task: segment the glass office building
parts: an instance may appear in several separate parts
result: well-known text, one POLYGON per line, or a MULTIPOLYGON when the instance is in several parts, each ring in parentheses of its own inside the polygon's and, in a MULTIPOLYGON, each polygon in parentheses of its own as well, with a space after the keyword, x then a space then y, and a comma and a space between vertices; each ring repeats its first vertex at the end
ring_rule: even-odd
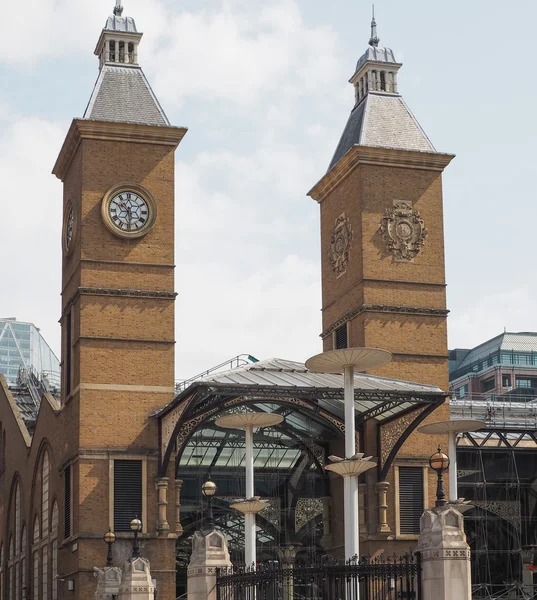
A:
POLYGON ((57 357, 40 333, 39 329, 32 323, 19 322, 14 318, 0 318, 0 373, 5 376, 9 385, 17 385, 20 368, 33 372, 39 379, 45 376, 53 386, 60 387, 60 365, 57 357))

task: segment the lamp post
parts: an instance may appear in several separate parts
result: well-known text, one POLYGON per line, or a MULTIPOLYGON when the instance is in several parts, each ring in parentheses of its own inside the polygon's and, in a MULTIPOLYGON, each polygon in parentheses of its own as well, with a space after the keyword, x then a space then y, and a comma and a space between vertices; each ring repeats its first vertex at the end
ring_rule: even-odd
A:
POLYGON ((108 545, 108 549, 106 567, 110 567, 113 565, 112 546, 116 540, 116 536, 109 527, 109 530, 103 537, 104 542, 108 545))
POLYGON ((440 445, 438 445, 437 452, 430 457, 429 464, 432 469, 436 472, 438 477, 436 494, 437 498, 435 505, 437 507, 442 507, 446 505, 445 493, 443 483, 443 474, 449 468, 450 460, 448 456, 441 451, 440 445))
POLYGON ((214 529, 214 521, 212 504, 213 498, 217 491, 217 487, 215 483, 209 478, 202 486, 201 490, 204 497, 207 498, 207 529, 214 529))
MULTIPOLYGON (((432 435, 438 435, 447 434, 448 438, 448 454, 450 458, 451 466, 449 473, 449 498, 451 503, 457 503, 459 499, 458 496, 457 471, 456 440, 457 434, 477 431, 483 428, 487 424, 483 421, 464 419, 452 419, 454 420, 430 423, 419 428, 418 431, 423 434, 432 435)), ((462 505, 459 503, 459 510, 462 505)))
MULTIPOLYGON (((345 433, 345 455, 344 460, 334 456, 333 463, 324 469, 337 473, 344 478, 344 515, 345 537, 345 560, 356 560, 359 555, 359 515, 358 478, 360 473, 376 466, 376 463, 364 457, 363 453, 356 453, 354 376, 355 372, 372 370, 386 364, 392 360, 392 354, 384 350, 373 348, 349 348, 328 351, 310 358, 306 362, 306 367, 310 372, 323 373, 343 374, 345 433)), ((357 593, 353 598, 358 598, 357 593)))
POLYGON ((253 443, 253 430, 264 427, 272 427, 279 424, 284 420, 282 416, 277 414, 252 412, 227 415, 219 418, 214 422, 220 427, 231 429, 245 429, 245 459, 246 481, 246 498, 229 506, 238 510, 245 515, 245 563, 247 568, 255 570, 257 561, 256 554, 256 514, 267 507, 267 503, 254 495, 254 466, 253 443))
POLYGON ((140 553, 139 534, 142 530, 142 521, 136 517, 130 523, 130 528, 134 533, 134 538, 133 547, 132 558, 140 558, 140 553))

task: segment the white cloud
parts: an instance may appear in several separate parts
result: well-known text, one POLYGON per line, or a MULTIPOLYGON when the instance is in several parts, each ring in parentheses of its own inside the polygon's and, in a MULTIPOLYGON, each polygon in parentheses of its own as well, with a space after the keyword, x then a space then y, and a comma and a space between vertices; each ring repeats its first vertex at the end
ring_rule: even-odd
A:
POLYGON ((51 174, 55 157, 60 150, 64 135, 63 126, 48 121, 32 118, 19 118, 6 125, 0 138, 0 179, 2 183, 2 234, 0 242, 3 286, 0 296, 0 316, 15 316, 20 319, 34 322, 43 329, 44 335, 55 351, 59 353, 59 337, 60 297, 61 255, 60 240, 62 201, 61 184, 51 174))
POLYGON ((471 348, 503 332, 504 328, 509 332, 532 331, 537 331, 537 314, 536 309, 537 285, 528 280, 525 285, 512 289, 496 291, 484 288, 478 289, 472 285, 455 287, 454 293, 450 295, 450 301, 460 309, 449 317, 449 333, 450 347, 462 347, 471 348))
POLYGON ((180 12, 170 18, 157 49, 149 54, 151 70, 155 75, 155 84, 167 104, 180 102, 186 97, 193 96, 208 100, 221 100, 245 107, 262 100, 266 94, 277 94, 279 103, 285 103, 287 99, 312 93, 319 89, 319 83, 327 84, 341 79, 340 63, 337 59, 338 38, 329 27, 311 27, 304 22, 297 3, 293 0, 269 0, 263 4, 249 3, 222 2, 219 8, 194 12, 180 12))
POLYGON ((320 341, 317 335, 320 331, 320 281, 317 262, 294 255, 288 255, 279 263, 260 263, 258 269, 247 275, 238 273, 231 256, 228 263, 205 263, 201 265, 186 264, 181 270, 182 275, 177 306, 177 378, 186 378, 241 353, 249 353, 261 359, 277 356, 293 360, 304 360, 310 355, 320 350, 320 341))

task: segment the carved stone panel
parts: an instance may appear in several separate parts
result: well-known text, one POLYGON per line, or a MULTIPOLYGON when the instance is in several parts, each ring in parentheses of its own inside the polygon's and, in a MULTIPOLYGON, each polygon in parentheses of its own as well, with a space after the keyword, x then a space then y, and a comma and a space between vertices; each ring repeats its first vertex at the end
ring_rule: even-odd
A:
POLYGON ((396 261, 407 262, 412 261, 420 251, 424 244, 424 240, 428 233, 423 221, 420 217, 419 211, 413 210, 411 201, 393 200, 393 208, 387 208, 380 224, 379 231, 386 246, 387 251, 391 253, 396 261))
POLYGON ((353 240, 353 234, 349 219, 342 213, 335 221, 334 231, 331 237, 328 253, 330 262, 337 277, 339 277, 345 273, 349 259, 349 255, 353 240))

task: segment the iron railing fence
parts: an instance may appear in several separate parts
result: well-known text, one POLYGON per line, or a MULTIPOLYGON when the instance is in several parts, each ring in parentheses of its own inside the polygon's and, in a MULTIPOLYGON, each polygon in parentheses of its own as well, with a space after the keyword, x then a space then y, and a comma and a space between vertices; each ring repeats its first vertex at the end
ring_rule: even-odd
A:
POLYGON ((521 582, 512 582, 514 583, 496 584, 477 584, 472 586, 472 600, 537 600, 537 585, 528 585, 521 582))
POLYGON ((237 567, 227 570, 220 570, 217 579, 217 600, 351 600, 359 598, 363 600, 422 600, 421 587, 421 561, 419 553, 389 560, 363 558, 358 561, 349 561, 342 563, 332 559, 328 559, 316 564, 286 568, 276 564, 258 565, 256 569, 237 567))

